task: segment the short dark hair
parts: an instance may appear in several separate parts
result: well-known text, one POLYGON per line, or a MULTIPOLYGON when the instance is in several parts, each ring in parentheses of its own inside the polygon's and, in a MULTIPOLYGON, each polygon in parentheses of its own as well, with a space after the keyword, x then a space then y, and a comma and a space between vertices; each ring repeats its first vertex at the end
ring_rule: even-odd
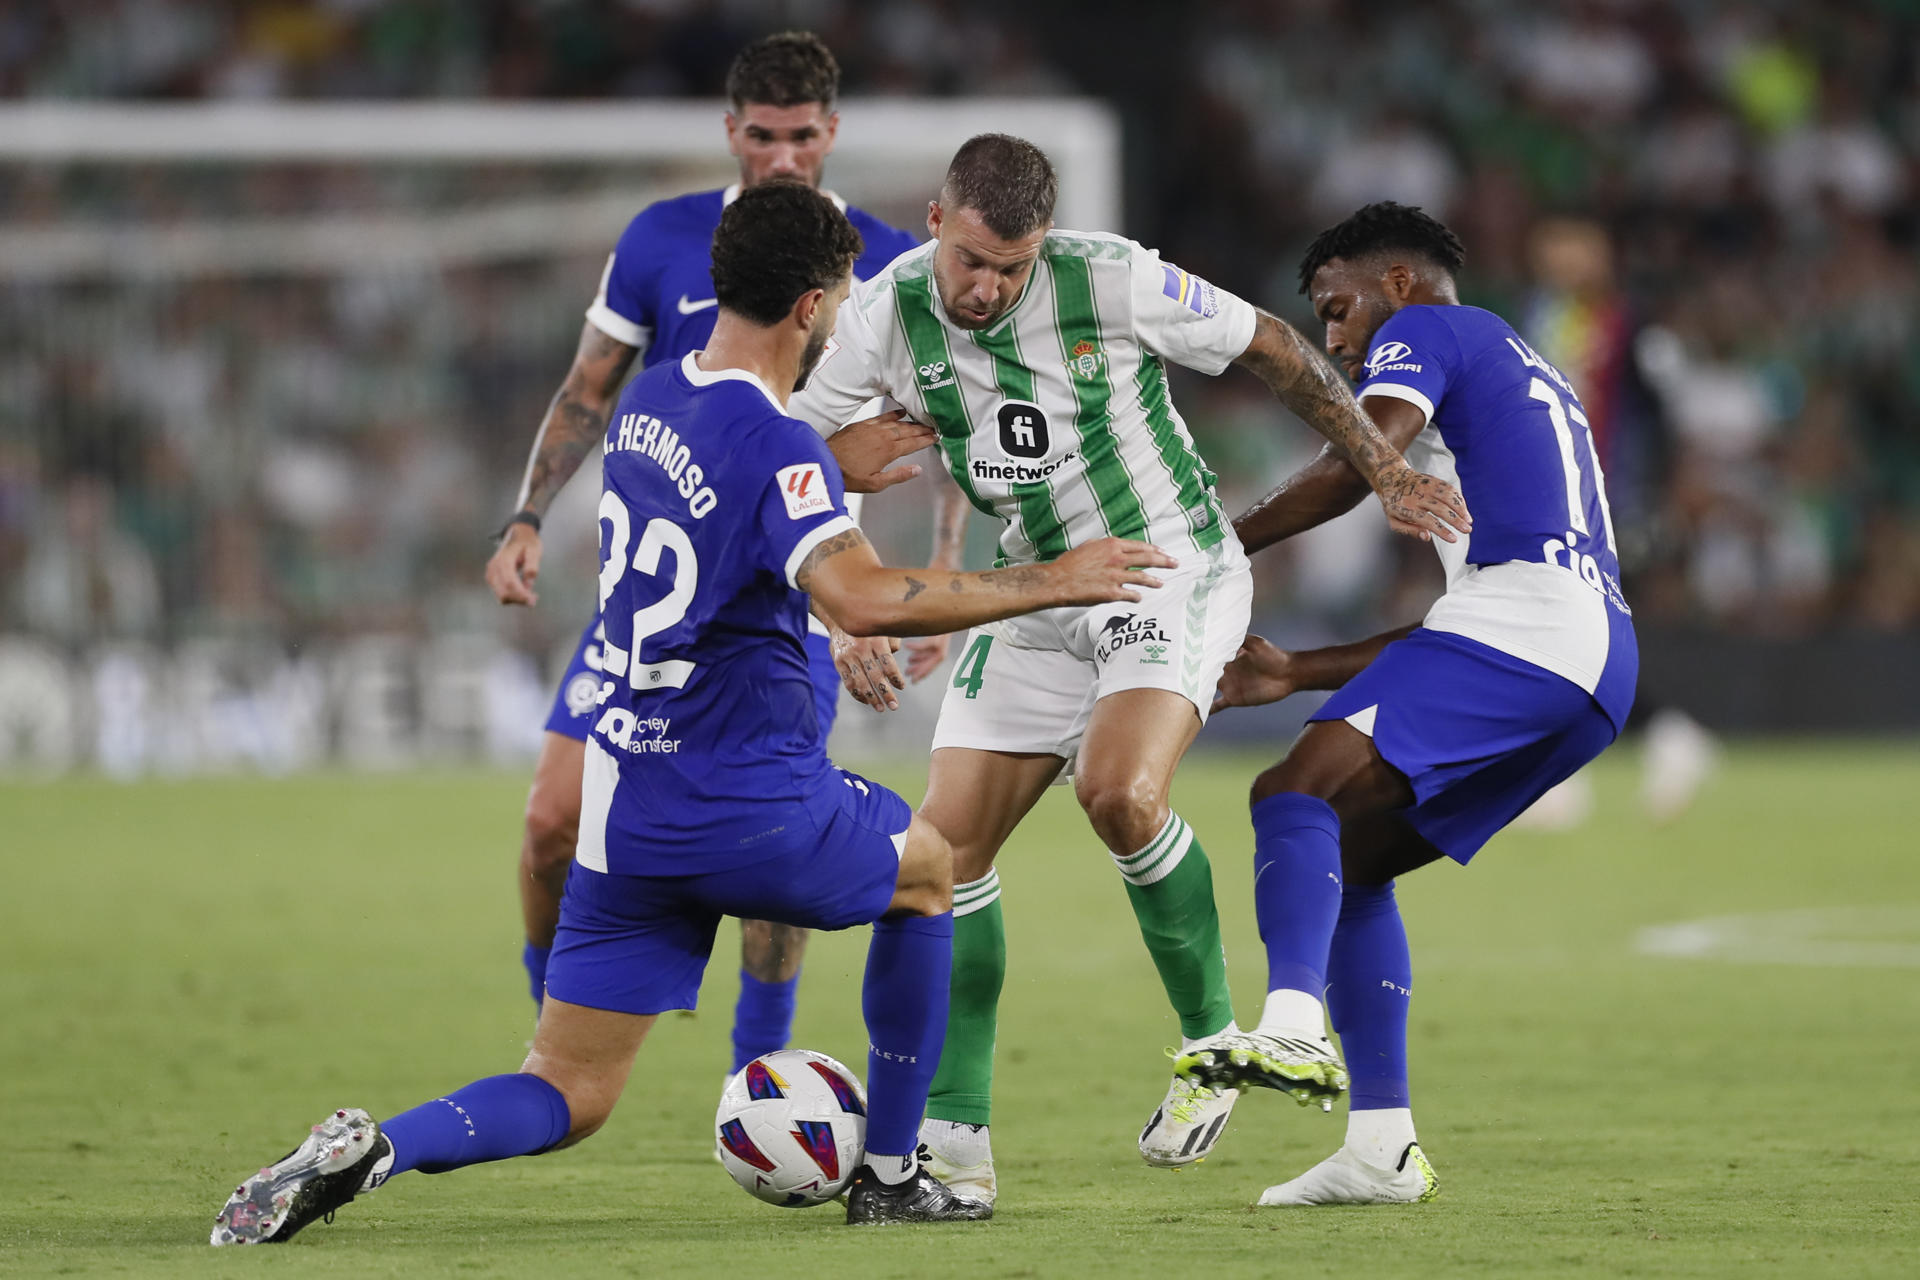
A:
POLYGON ((806 184, 781 180, 759 183, 743 191, 724 211, 711 245, 711 273, 718 305, 762 326, 772 326, 787 316, 797 299, 813 289, 829 289, 847 276, 864 248, 861 236, 833 201, 806 184))
POLYGON ((818 36, 808 31, 788 31, 767 36, 746 46, 733 60, 726 77, 726 93, 737 111, 752 102, 786 108, 816 102, 829 112, 834 109, 840 82, 840 68, 833 54, 818 36))
POLYGON ((1384 251, 1396 250, 1417 254, 1454 275, 1464 266, 1466 256, 1463 244, 1451 230, 1419 208, 1386 201, 1365 205, 1340 223, 1320 233, 1306 250, 1299 267, 1299 292, 1308 294, 1314 274, 1326 263, 1337 258, 1357 258, 1384 251))
POLYGON ((1048 158, 1035 144, 1001 133, 976 135, 963 143, 952 159, 942 187, 942 204, 976 211, 992 233, 1006 240, 1020 239, 1051 223, 1058 190, 1057 176, 1048 158))

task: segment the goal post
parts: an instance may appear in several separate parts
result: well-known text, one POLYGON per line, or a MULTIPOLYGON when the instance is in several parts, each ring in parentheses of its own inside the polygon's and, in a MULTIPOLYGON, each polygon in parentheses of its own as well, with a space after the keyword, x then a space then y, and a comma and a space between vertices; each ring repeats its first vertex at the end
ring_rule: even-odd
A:
MULTIPOLYGON (((593 608, 592 464, 554 505, 539 610, 501 612, 480 583, 480 565, 543 408, 565 370, 603 263, 628 218, 651 201, 734 182, 720 100, 567 102, 0 104, 0 478, 26 476, 33 518, 24 537, 1 537, 0 649, 0 767, 100 767, 116 773, 522 756, 534 746, 558 661, 593 608)), ((1075 228, 1122 231, 1119 125, 1110 107, 1086 99, 845 99, 826 185, 887 221, 918 231, 953 150, 976 132, 1012 132, 1045 149, 1061 174, 1058 222, 1075 228)), ((867 505, 868 530, 885 555, 908 561, 926 554, 925 502, 911 493, 867 505)), ((904 749, 928 730, 938 691, 919 689, 895 716, 842 720, 888 736, 841 749, 904 749)))

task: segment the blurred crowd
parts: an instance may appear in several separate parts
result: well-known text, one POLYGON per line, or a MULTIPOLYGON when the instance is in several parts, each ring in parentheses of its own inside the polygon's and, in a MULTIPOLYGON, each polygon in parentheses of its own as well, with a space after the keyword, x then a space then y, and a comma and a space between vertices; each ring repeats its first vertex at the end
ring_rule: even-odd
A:
MULTIPOLYGON (((0 96, 73 99, 713 96, 738 45, 768 28, 811 25, 835 47, 851 94, 1088 94, 1112 99, 1127 126, 1128 233, 1308 327, 1293 268, 1313 232, 1371 198, 1417 203, 1449 219, 1470 250, 1463 300, 1499 309, 1579 386, 1603 449, 1630 596, 1643 620, 1763 632, 1920 627, 1920 23, 1895 4, 1604 0, 1545 6, 1502 0, 1065 5, 952 2, 566 0, 15 0, 0 8, 0 96)), ((429 631, 481 615, 485 538, 507 507, 528 438, 565 366, 604 250, 555 252, 426 270, 0 278, 0 627, 64 638, 429 631)), ((0 166, 0 233, 81 223, 133 224, 244 210, 263 216, 521 197, 528 173, 404 174, 0 166)), ((1430 553, 1384 540, 1369 513, 1269 559, 1265 599, 1347 626, 1407 618, 1434 584, 1430 553)), ((1176 394, 1238 510, 1311 451, 1251 378, 1184 379, 1176 394)), ((577 623, 544 607, 525 638, 545 646, 577 623)))

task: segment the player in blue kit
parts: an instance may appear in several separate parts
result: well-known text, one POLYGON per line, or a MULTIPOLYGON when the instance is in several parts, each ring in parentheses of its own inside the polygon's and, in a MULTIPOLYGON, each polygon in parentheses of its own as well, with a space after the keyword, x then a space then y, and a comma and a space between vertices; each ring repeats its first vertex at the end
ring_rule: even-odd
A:
MULTIPOLYGON (((729 70, 728 144, 741 163, 738 185, 654 203, 635 217, 615 245, 590 308, 573 365, 541 425, 514 515, 487 569, 487 578, 502 603, 532 605, 541 558, 539 518, 603 431, 615 395, 635 359, 645 368, 675 362, 707 341, 717 314, 709 267, 709 245, 724 208, 743 190, 767 180, 798 180, 817 187, 837 129, 838 68, 829 49, 810 33, 784 33, 759 40, 742 51, 729 70)), ((597 614, 584 631, 556 692, 525 813, 519 881, 525 931, 523 957, 534 999, 540 1000, 561 897, 577 838, 583 753, 603 668, 603 639, 597 614)), ((805 931, 762 922, 743 924, 741 991, 735 1014, 733 1069, 788 1043, 805 931)), ((814 620, 806 649, 814 683, 816 716, 830 728, 843 678, 860 699, 884 711, 903 682, 885 639, 853 641, 814 620)), ((917 242, 859 210, 841 205, 866 244, 854 273, 864 280, 917 242)), ((935 565, 958 568, 965 506, 942 484, 935 565)), ((944 636, 916 642, 907 671, 916 679, 937 667, 947 651, 944 636)), ((889 423, 910 444, 911 424, 889 423)))
POLYGON ((644 372, 625 390, 604 438, 600 596, 606 626, 601 687, 585 758, 581 840, 566 890, 534 1045, 519 1074, 487 1077, 378 1124, 360 1109, 333 1112, 287 1157, 246 1180, 218 1213, 213 1244, 276 1242, 405 1171, 436 1172, 569 1146, 598 1130, 622 1092, 639 1047, 661 1011, 692 1007, 722 914, 830 930, 873 922, 862 1000, 871 1047, 866 1158, 847 1188, 849 1223, 958 1221, 990 1217, 990 1205, 955 1195, 920 1166, 917 1134, 945 1034, 952 942, 952 856, 946 840, 892 791, 834 767, 825 752, 805 647, 809 594, 856 634, 937 634, 1043 608, 1139 600, 1174 559, 1144 543, 1102 538, 1048 563, 975 573, 884 568, 846 511, 837 466, 817 435, 785 410, 827 343, 862 240, 834 204, 803 184, 763 183, 727 208, 713 242, 712 275, 719 315, 706 349, 644 372))
MULTIPOLYGON (((1395 877, 1444 856, 1465 864, 1492 835, 1612 743, 1630 712, 1639 661, 1630 612, 1622 593, 1606 490, 1586 416, 1567 379, 1528 347, 1500 316, 1458 303, 1454 278, 1465 260, 1459 239, 1421 210, 1386 202, 1367 206, 1314 241, 1301 265, 1301 285, 1327 329, 1327 349, 1355 380, 1360 403, 1412 466, 1454 482, 1474 513, 1465 537, 1436 542, 1448 587, 1421 624, 1346 646, 1289 654, 1252 635, 1220 680, 1219 706, 1261 705, 1302 689, 1335 689, 1281 763, 1254 781, 1255 910, 1269 957, 1269 993, 1258 1029, 1197 1043, 1175 1068, 1214 1087, 1262 1085, 1326 1104, 1352 1081, 1347 1142, 1333 1157, 1261 1196, 1263 1206, 1411 1202, 1433 1198, 1439 1183, 1414 1134, 1407 1081, 1406 1030, 1412 983, 1407 941, 1392 889, 1395 877), (1325 1035, 1328 1008, 1345 1054, 1344 1066, 1325 1035)), ((1235 523, 1243 544, 1255 551, 1352 509, 1369 490, 1339 456, 1326 451, 1235 523)))

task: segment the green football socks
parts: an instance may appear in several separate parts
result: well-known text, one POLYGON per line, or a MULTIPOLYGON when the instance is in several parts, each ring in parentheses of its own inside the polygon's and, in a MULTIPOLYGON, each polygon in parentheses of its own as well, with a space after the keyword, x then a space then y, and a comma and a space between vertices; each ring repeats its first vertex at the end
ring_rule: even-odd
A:
POLYGON ((1114 855, 1145 942, 1186 1039, 1198 1039, 1224 1030, 1233 1020, 1224 951, 1208 858, 1187 824, 1176 814, 1171 814, 1165 826, 1145 847, 1127 856, 1114 855))
POLYGON ((1005 935, 997 871, 990 871, 983 879, 954 886, 953 970, 947 1034, 940 1065, 932 1084, 926 1114, 931 1119, 982 1125, 990 1123, 991 1091, 998 1005, 1006 970, 1005 935))

